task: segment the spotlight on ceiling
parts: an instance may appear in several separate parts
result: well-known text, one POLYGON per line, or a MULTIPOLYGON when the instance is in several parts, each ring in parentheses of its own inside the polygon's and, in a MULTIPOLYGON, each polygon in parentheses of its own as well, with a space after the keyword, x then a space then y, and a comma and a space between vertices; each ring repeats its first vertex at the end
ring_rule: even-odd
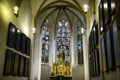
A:
POLYGON ((89 8, 87 4, 84 4, 83 9, 84 7, 84 12, 87 13, 89 8))
POLYGON ((33 28, 33 34, 35 34, 36 30, 36 28, 33 28))
POLYGON ((85 32, 83 26, 81 29, 81 34, 85 34, 83 33, 85 32))
POLYGON ((13 10, 14 12, 14 14, 17 18, 19 10, 18 6, 14 6, 13 10))

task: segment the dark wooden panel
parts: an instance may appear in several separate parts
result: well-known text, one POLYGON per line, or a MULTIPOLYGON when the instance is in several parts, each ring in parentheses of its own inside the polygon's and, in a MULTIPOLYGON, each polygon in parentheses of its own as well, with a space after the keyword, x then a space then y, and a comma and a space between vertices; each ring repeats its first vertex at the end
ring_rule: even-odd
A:
MULTIPOLYGON (((120 45, 120 40, 119 42, 120 39, 117 38, 119 37, 118 30, 117 26, 118 26, 116 23, 116 18, 112 23, 111 33, 112 37, 112 44, 113 48, 112 46, 113 54, 114 57, 115 55, 115 60, 117 68, 119 65, 120 67, 120 48, 118 47, 120 47, 119 43, 120 45)), ((114 61, 113 60, 113 62, 114 62, 114 61)))
POLYGON ((116 5, 115 2, 115 0, 107 0, 109 1, 110 13, 108 14, 112 15, 114 13, 116 5))
POLYGON ((25 62, 24 63, 24 76, 27 77, 28 77, 29 71, 29 59, 25 58, 24 57, 25 62))
POLYGON ((93 41, 95 46, 99 45, 98 44, 98 26, 95 20, 93 24, 93 29, 92 29, 94 37, 93 36, 94 40, 95 41, 93 41))
POLYGON ((92 59, 90 55, 90 69, 89 67, 90 71, 90 75, 92 78, 92 59))
POLYGON ((103 17, 105 25, 107 24, 109 15, 109 11, 108 4, 108 0, 103 0, 103 6, 104 18, 103 17))
POLYGON ((95 57, 95 53, 93 53, 93 70, 94 78, 97 74, 96 73, 96 62, 95 57))
POLYGON ((22 56, 20 56, 20 57, 19 61, 20 59, 19 64, 19 73, 18 71, 19 75, 19 76, 23 76, 24 72, 24 57, 22 56))
POLYGON ((5 62, 4 69, 4 75, 12 75, 13 63, 14 57, 12 56, 14 56, 12 51, 7 49, 6 52, 5 62))
POLYGON ((96 69, 95 67, 96 71, 96 76, 99 76, 100 74, 100 70, 99 57, 99 52, 97 48, 95 51, 95 61, 96 69))
POLYGON ((26 43, 26 54, 29 55, 30 55, 30 43, 31 43, 29 38, 27 36, 26 43))
POLYGON ((107 71, 108 70, 107 61, 107 56, 105 46, 105 42, 104 35, 101 40, 101 49, 102 59, 103 71, 107 71))
POLYGON ((12 48, 15 48, 16 35, 16 27, 11 23, 9 23, 8 36, 7 45, 12 48))
POLYGON ((105 35, 106 50, 107 54, 108 67, 109 70, 112 69, 112 54, 111 41, 110 29, 108 29, 105 35))
POLYGON ((22 33, 22 37, 21 40, 22 38, 21 43, 21 52, 24 53, 25 53, 26 49, 26 39, 27 39, 25 34, 22 33))
POLYGON ((104 21, 103 16, 104 18, 103 11, 103 3, 102 5, 103 1, 104 0, 101 0, 99 6, 99 21, 100 33, 102 33, 104 29, 104 21))
POLYGON ((19 56, 16 52, 14 55, 14 61, 13 65, 14 63, 13 68, 13 76, 17 76, 18 74, 19 62, 19 56))
POLYGON ((21 43, 22 32, 18 29, 17 28, 16 37, 16 44, 15 49, 19 51, 20 51, 21 43))

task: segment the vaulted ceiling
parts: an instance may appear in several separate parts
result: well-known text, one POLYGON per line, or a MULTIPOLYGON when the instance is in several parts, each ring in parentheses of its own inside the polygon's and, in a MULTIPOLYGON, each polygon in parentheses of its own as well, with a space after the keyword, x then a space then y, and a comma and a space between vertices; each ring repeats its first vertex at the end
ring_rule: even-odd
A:
POLYGON ((34 23, 36 26, 38 22, 41 22, 41 27, 42 25, 48 17, 54 18, 53 21, 56 26, 56 22, 58 18, 59 17, 66 17, 71 24, 73 24, 74 21, 72 20, 78 19, 83 27, 84 25, 85 27, 85 21, 86 17, 84 12, 83 7, 84 4, 88 4, 89 5, 91 0, 31 0, 31 3, 32 15, 34 19, 34 23), (64 16, 61 14, 65 14, 64 16))

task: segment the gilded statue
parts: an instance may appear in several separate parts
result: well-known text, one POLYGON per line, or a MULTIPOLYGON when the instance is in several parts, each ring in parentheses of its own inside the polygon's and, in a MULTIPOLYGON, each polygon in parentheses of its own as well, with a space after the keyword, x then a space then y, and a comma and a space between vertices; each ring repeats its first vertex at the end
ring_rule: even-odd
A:
POLYGON ((57 63, 53 63, 52 65, 51 72, 51 76, 55 76, 53 77, 58 76, 72 77, 72 70, 71 59, 69 62, 65 60, 65 55, 64 51, 61 51, 58 56, 58 62, 57 63))

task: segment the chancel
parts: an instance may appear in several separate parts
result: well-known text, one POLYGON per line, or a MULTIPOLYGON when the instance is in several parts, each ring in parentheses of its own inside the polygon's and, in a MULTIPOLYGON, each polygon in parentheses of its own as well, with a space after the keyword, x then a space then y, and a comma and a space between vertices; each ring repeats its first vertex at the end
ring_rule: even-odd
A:
POLYGON ((0 80, 120 80, 120 0, 0 0, 0 80))

